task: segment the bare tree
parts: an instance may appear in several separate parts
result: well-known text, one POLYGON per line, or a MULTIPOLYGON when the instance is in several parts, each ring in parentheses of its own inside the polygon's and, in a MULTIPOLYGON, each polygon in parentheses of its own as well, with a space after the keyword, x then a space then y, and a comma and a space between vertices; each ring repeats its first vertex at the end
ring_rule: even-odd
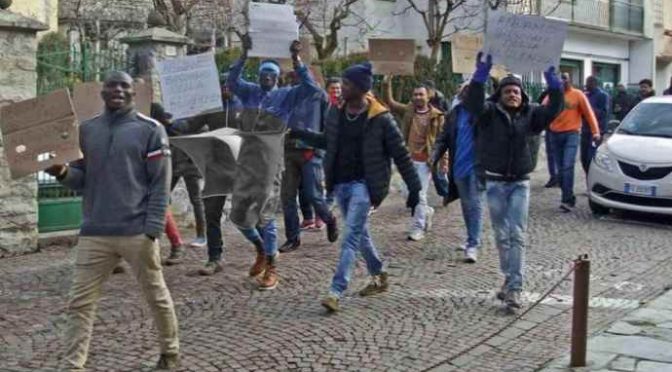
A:
POLYGON ((163 17, 169 30, 183 35, 187 34, 189 17, 194 6, 200 2, 200 0, 170 0, 170 4, 165 0, 153 0, 154 7, 163 17))
POLYGON ((425 0, 423 5, 419 0, 406 0, 409 5, 400 12, 394 14, 400 15, 410 11, 417 13, 422 19, 427 32, 427 44, 431 50, 430 58, 432 62, 437 63, 442 41, 446 39, 451 35, 462 30, 472 28, 471 23, 483 9, 482 5, 470 0, 425 0))
POLYGON ((339 45, 339 33, 343 27, 355 27, 359 29, 359 34, 362 35, 375 29, 375 25, 368 23, 364 17, 355 13, 353 7, 361 0, 323 0, 309 1, 298 1, 295 5, 295 12, 300 22, 309 32, 313 40, 319 62, 328 59, 337 49, 339 45))

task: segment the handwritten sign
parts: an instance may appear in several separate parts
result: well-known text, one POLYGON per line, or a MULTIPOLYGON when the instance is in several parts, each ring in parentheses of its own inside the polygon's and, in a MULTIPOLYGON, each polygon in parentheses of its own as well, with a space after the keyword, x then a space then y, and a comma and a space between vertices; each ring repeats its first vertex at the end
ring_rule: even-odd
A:
POLYGON ((223 108, 218 74, 213 53, 204 53, 195 55, 163 60, 157 63, 157 68, 161 85, 163 104, 166 111, 172 114, 174 119, 186 118, 210 112, 222 111, 223 108))
POLYGON ((369 58, 373 66, 374 73, 381 75, 414 75, 415 50, 416 52, 415 41, 411 39, 369 39, 369 58))
MULTIPOLYGON (((103 86, 101 82, 87 82, 75 85, 73 89, 72 99, 77 117, 80 122, 92 118, 104 110, 104 104, 100 94, 103 86)), ((143 83, 141 84, 134 84, 136 109, 140 112, 149 116, 151 111, 152 95, 152 89, 151 84, 143 83)))
POLYGON ((11 177, 15 179, 43 170, 54 164, 62 164, 82 158, 79 146, 79 134, 76 115, 68 91, 64 89, 46 95, 5 106, 0 110, 0 127, 2 131, 5 155, 9 164, 11 177))
POLYGON ((504 65, 512 71, 518 73, 528 73, 534 71, 544 71, 550 66, 559 66, 563 46, 567 31, 567 23, 560 21, 547 19, 540 16, 518 15, 501 11, 492 11, 489 13, 484 50, 485 54, 492 54, 494 63, 504 65))
POLYGON ((249 2, 249 18, 250 22, 248 31, 252 41, 252 48, 249 52, 249 56, 253 57, 272 58, 291 58, 289 49, 292 42, 299 39, 299 28, 294 11, 293 7, 289 5, 249 2))

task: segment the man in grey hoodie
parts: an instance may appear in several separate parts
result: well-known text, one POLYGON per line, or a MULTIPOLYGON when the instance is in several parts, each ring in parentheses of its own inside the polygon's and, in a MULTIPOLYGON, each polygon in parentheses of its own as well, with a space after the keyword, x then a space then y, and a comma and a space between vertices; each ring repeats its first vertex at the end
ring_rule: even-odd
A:
POLYGON ((98 302, 102 285, 122 258, 129 263, 152 312, 158 331, 161 355, 156 367, 159 370, 172 370, 179 366, 179 351, 178 328, 173 302, 162 273, 158 240, 163 230, 168 199, 170 175, 170 153, 166 131, 160 123, 137 112, 134 106, 133 80, 127 73, 113 72, 105 80, 101 94, 105 104, 105 112, 80 124, 80 147, 84 158, 67 165, 54 165, 46 170, 64 185, 83 194, 83 217, 74 268, 73 281, 67 311, 68 315, 67 348, 63 362, 65 369, 82 370, 86 362, 98 302))

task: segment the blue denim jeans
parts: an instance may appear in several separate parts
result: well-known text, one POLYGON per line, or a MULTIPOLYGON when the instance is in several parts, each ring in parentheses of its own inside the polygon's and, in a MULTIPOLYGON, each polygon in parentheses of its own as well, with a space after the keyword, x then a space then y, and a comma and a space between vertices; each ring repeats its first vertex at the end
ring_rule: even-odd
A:
POLYGON ((562 194, 561 202, 575 205, 574 186, 574 177, 576 158, 579 146, 580 134, 577 132, 564 132, 562 133, 552 133, 552 140, 555 151, 558 167, 558 173, 562 194))
POLYGON ((524 261, 529 204, 530 186, 529 181, 506 182, 498 181, 487 181, 486 188, 491 221, 500 258, 500 268, 505 277, 506 289, 510 291, 521 291, 523 284, 524 261))
POLYGON ((544 136, 545 144, 545 148, 547 159, 547 164, 549 176, 551 178, 556 178, 558 175, 558 167, 556 159, 555 149, 554 148, 552 138, 551 140, 552 135, 550 131, 546 131, 544 136))
POLYGON ((300 226, 297 203, 297 196, 300 185, 304 194, 304 201, 311 205, 314 209, 316 214, 325 222, 331 221, 333 217, 325 200, 324 193, 321 186, 322 180, 322 159, 314 155, 311 160, 305 161, 302 157, 301 153, 296 151, 291 153, 286 153, 286 168, 283 180, 282 195, 283 209, 285 221, 285 234, 288 241, 293 241, 300 238, 300 226))
POLYGON ((368 215, 371 203, 367 187, 363 181, 356 181, 348 183, 335 185, 334 193, 340 207, 345 224, 344 236, 342 240, 339 263, 332 281, 331 294, 340 297, 347 288, 350 278, 352 269, 358 253, 361 253, 366 262, 368 271, 371 276, 381 274, 383 265, 378 252, 373 244, 368 227, 368 215))
POLYGON ((474 171, 470 175, 464 178, 457 178, 454 180, 459 194, 463 216, 467 231, 467 235, 466 248, 480 247, 483 221, 483 199, 484 193, 480 184, 479 186, 478 177, 474 171))
POLYGON ((277 237, 277 223, 275 219, 271 219, 265 226, 258 226, 257 228, 243 229, 239 229, 239 230, 247 240, 253 243, 259 240, 263 240, 264 251, 267 256, 276 256, 278 252, 277 237))

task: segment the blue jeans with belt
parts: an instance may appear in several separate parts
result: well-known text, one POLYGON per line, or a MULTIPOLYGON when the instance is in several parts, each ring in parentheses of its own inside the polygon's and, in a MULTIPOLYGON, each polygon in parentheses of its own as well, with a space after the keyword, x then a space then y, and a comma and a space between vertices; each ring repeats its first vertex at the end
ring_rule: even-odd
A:
POLYGON ((374 245, 368 229, 368 216, 371 204, 367 186, 363 181, 354 181, 347 183, 337 184, 334 189, 334 194, 341 209, 345 225, 345 233, 341 245, 341 252, 338 266, 332 281, 330 293, 339 298, 346 289, 351 278, 351 272, 359 251, 366 262, 367 268, 370 275, 379 275, 382 271, 383 263, 374 245))

